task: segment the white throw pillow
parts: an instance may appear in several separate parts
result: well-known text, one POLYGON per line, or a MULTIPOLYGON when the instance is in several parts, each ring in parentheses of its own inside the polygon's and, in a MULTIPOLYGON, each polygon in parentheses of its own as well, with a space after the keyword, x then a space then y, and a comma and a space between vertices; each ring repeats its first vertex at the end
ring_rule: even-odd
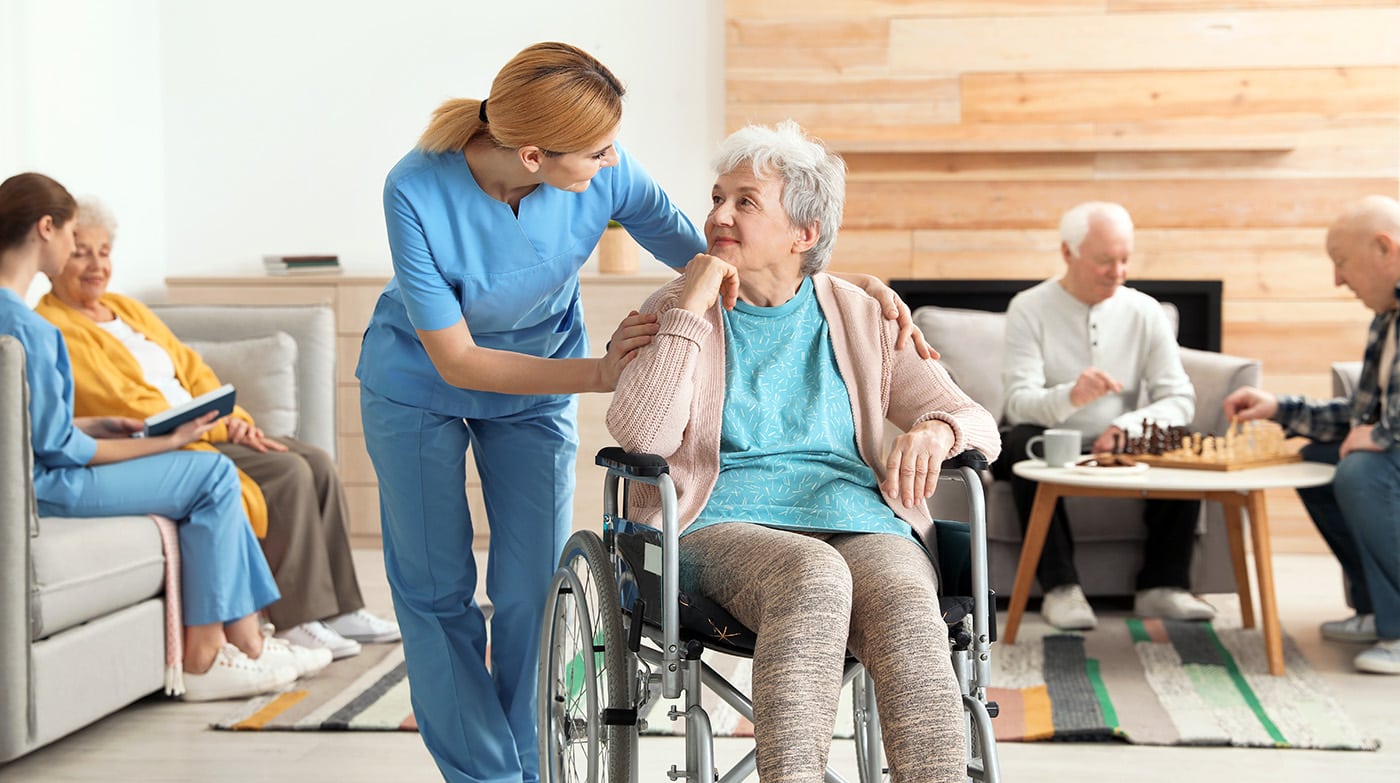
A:
POLYGON ((253 416, 256 423, 268 436, 283 437, 295 435, 298 422, 296 374, 297 348, 295 340, 285 332, 279 331, 265 337, 226 341, 185 341, 186 345, 198 352, 223 383, 233 384, 237 391, 236 401, 253 416))

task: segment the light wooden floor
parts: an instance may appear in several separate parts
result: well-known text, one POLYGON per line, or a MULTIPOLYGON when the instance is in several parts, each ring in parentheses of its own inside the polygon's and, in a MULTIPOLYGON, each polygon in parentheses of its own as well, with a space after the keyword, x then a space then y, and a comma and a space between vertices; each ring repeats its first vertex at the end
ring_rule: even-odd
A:
MULTIPOLYGON (((1207 748, 1150 748, 1113 744, 1005 743, 1000 747, 1004 778, 1009 783, 1118 780, 1169 783, 1216 781, 1266 781, 1270 783, 1315 783, 1335 780, 1350 783, 1395 783, 1400 780, 1400 679, 1353 674, 1349 658, 1360 648, 1321 642, 1315 629, 1319 622, 1345 615, 1337 567, 1328 555, 1277 555, 1275 562, 1283 624, 1356 722, 1367 726, 1384 743, 1379 753, 1207 748)), ((0 781, 196 781, 203 783, 270 781, 317 783, 432 781, 440 778, 415 733, 232 733, 207 730, 206 723, 229 712, 229 703, 183 704, 152 697, 36 753, 0 768, 0 781)), ((684 760, 679 739, 649 737, 642 740, 642 781, 665 781, 665 769, 684 760)), ((378 551, 358 550, 356 559, 370 609, 388 613, 390 602, 378 551)), ((716 752, 725 767, 745 751, 743 740, 720 740, 716 752)), ((836 740, 831 755, 838 768, 853 770, 851 741, 836 740)), ((1030 613, 1026 625, 1040 622, 1037 614, 1030 613)))

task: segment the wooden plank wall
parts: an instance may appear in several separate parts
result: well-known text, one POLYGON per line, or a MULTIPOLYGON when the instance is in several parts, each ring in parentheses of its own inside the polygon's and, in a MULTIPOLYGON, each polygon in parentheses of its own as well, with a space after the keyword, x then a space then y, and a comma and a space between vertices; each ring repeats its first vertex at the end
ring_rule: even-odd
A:
MULTIPOLYGON (((1329 362, 1359 358, 1370 314, 1343 288, 1335 288, 1323 244, 1325 226, 1346 203, 1370 193, 1400 196, 1400 0, 1278 0, 728 0, 726 7, 726 121, 728 129, 792 117, 844 154, 850 170, 846 216, 834 267, 899 278, 1045 278, 1060 272, 1056 223, 1064 209, 1089 198, 1122 202, 1139 227, 1131 274, 1142 278, 1219 279, 1224 282, 1223 351, 1263 359, 1268 387, 1325 396, 1329 362)), ((1322 545, 1290 492, 1272 497, 1280 549, 1321 550, 1322 545)))

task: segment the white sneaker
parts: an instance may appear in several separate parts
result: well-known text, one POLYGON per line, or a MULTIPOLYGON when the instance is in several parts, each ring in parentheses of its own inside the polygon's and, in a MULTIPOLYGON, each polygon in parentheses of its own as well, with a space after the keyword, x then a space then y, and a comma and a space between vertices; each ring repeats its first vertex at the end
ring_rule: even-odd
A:
POLYGON ((1354 660, 1354 665, 1359 671, 1382 674, 1400 674, 1400 639, 1378 640, 1374 645, 1356 656, 1354 660))
POLYGON ((343 637, 360 642, 371 643, 395 642, 401 640, 401 633, 396 623, 382 619, 364 609, 360 609, 325 621, 328 627, 343 637))
POLYGON ((183 675, 185 691, 181 698, 186 701, 207 701, 238 698, 246 698, 282 688, 295 681, 297 674, 293 668, 279 665, 272 661, 250 659, 236 647, 226 643, 219 650, 211 667, 207 672, 198 674, 186 671, 183 675))
POLYGON ((1379 638, 1376 631, 1374 614, 1357 614, 1343 620, 1325 622, 1320 625, 1320 634, 1324 639, 1347 642, 1376 642, 1379 638))
POLYGON ((357 655, 363 650, 360 643, 342 636, 320 621, 311 621, 277 633, 276 637, 297 646, 312 649, 330 649, 333 661, 357 655))
POLYGON ((1042 599, 1041 613, 1046 622, 1060 630, 1088 630, 1096 627, 1097 619, 1079 584, 1070 584, 1057 587, 1047 592, 1042 599))
POLYGON ((266 636, 263 641, 263 650, 257 660, 292 668, 296 673, 298 678, 316 674, 330 664, 333 659, 332 651, 325 648, 310 648, 296 645, 275 636, 266 636))
POLYGON ((1159 587, 1136 592, 1134 606, 1134 615, 1145 618, 1157 618, 1188 621, 1200 621, 1212 619, 1216 613, 1216 608, 1182 588, 1168 587, 1159 587))

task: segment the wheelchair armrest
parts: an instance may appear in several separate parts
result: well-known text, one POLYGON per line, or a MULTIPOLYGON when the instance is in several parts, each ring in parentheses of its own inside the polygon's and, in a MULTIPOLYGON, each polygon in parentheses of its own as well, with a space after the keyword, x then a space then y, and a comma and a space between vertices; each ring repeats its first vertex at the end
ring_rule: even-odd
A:
POLYGON ((942 470, 956 469, 963 467, 969 467, 976 471, 984 471, 989 469, 989 463, 985 456, 979 451, 975 449, 969 449, 942 462, 942 470))
POLYGON ((653 454, 629 452, 619 447, 602 448, 596 455, 595 464, 610 470, 614 470, 628 476, 643 477, 654 477, 669 473, 669 466, 664 458, 653 454))

